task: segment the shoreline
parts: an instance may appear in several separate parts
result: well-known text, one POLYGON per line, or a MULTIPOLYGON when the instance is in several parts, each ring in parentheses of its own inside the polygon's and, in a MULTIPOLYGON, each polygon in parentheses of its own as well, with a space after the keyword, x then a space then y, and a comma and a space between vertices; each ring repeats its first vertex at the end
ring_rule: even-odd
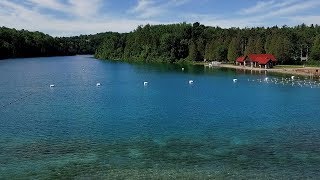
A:
MULTIPOLYGON (((277 68, 277 66, 275 66, 276 68, 267 69, 255 68, 240 66, 233 65, 229 64, 221 64, 217 66, 213 66, 213 67, 217 67, 234 69, 243 70, 256 71, 260 71, 260 72, 264 71, 274 73, 278 73, 290 75, 307 76, 313 78, 320 78, 320 67, 285 67, 277 68)), ((204 64, 204 66, 208 66, 208 64, 204 64)))

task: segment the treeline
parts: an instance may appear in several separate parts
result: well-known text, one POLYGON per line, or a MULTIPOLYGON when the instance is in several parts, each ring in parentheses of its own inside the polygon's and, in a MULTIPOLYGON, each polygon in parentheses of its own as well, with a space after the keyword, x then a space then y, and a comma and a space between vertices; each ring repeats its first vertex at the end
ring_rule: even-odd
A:
POLYGON ((32 32, 25 30, 19 30, 2 27, 0 29, 0 59, 9 58, 29 57, 52 56, 74 55, 77 54, 94 54, 97 48, 103 40, 107 33, 101 33, 93 35, 85 35, 70 37, 53 37, 49 35, 39 32, 32 32))
POLYGON ((234 61, 238 56, 254 53, 269 53, 274 54, 281 63, 288 64, 292 64, 300 62, 300 55, 304 56, 308 55, 311 60, 316 61, 320 61, 320 27, 316 25, 307 26, 304 24, 294 27, 289 27, 285 26, 281 27, 276 26, 267 28, 261 27, 240 29, 236 28, 223 29, 219 27, 209 27, 196 23, 192 24, 182 23, 181 24, 161 25, 150 25, 140 26, 132 32, 128 33, 113 33, 107 34, 105 40, 96 51, 95 56, 101 59, 115 59, 133 61, 143 61, 147 62, 154 61, 170 62, 185 61, 202 61, 205 59, 209 61, 234 61))
POLYGON ((83 35, 71 37, 55 37, 39 32, 32 32, 25 30, 19 30, 2 27, 0 29, 0 59, 9 58, 28 57, 51 56, 73 55, 78 54, 95 54, 96 57, 102 59, 108 59, 151 62, 156 61, 166 62, 189 61, 202 61, 205 59, 209 61, 228 61, 233 62, 237 57, 252 53, 269 53, 274 54, 281 64, 295 64, 300 62, 300 56, 308 56, 311 62, 320 62, 320 26, 316 25, 307 26, 304 24, 294 27, 279 27, 275 26, 266 28, 262 27, 250 28, 233 28, 225 29, 218 27, 210 27, 195 23, 193 24, 181 23, 180 24, 160 25, 150 25, 140 26, 135 30, 129 33, 121 33, 109 32, 92 35, 83 35))

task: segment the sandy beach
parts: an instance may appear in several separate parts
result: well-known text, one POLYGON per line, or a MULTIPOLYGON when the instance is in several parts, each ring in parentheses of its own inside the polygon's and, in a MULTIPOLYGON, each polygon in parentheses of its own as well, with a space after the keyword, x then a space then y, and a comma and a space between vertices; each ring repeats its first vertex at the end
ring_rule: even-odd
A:
POLYGON ((238 66, 230 64, 220 64, 221 65, 215 67, 219 67, 236 69, 254 71, 264 71, 269 72, 286 74, 304 76, 308 76, 314 78, 320 78, 320 67, 302 67, 280 66, 276 66, 273 68, 269 69, 245 67, 243 66, 238 66))

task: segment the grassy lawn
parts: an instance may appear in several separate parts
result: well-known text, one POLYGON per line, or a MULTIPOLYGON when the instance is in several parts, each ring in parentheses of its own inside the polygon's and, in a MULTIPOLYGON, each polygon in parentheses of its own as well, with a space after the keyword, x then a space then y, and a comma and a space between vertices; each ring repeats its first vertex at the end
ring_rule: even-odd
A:
POLYGON ((316 67, 316 68, 320 67, 320 63, 319 65, 306 65, 306 67, 316 67))
POLYGON ((278 65, 273 68, 277 69, 290 68, 303 68, 303 65, 278 65))

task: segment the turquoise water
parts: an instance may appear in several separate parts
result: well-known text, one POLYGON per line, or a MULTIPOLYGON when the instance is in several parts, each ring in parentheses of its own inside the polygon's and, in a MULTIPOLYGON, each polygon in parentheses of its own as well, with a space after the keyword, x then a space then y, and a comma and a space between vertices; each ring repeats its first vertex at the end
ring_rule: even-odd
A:
MULTIPOLYGON (((87 56, 37 58, 6 60, 0 62, 0 179, 22 178, 27 179, 80 178, 127 179, 274 179, 317 179, 320 175, 320 89, 313 80, 314 86, 294 86, 289 83, 283 84, 260 81, 266 77, 279 80, 287 77, 267 75, 263 73, 246 73, 228 69, 209 69, 202 66, 184 66, 185 70, 181 71, 182 65, 140 64, 120 63, 96 60, 87 56), (149 82, 147 86, 142 85, 145 80, 149 82), (188 84, 189 80, 193 80, 194 84, 188 84), (234 78, 238 79, 237 83, 232 82, 234 78), (50 88, 51 83, 56 87, 50 88)), ((303 80, 310 84, 311 80, 303 80)))

